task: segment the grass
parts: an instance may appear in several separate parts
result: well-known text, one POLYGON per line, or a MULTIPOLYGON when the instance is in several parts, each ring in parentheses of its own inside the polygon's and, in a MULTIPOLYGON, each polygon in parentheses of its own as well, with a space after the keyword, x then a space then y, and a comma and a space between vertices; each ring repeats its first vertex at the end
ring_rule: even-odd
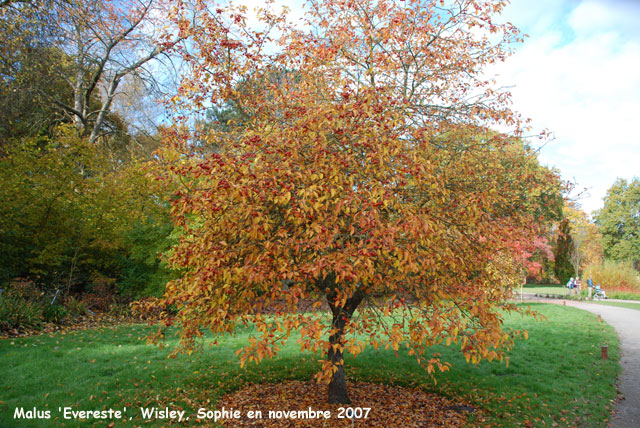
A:
POLYGON ((627 300, 631 300, 640 301, 640 292, 623 291, 612 289, 605 289, 608 297, 614 299, 627 300))
MULTIPOLYGON (((536 285, 538 286, 525 286, 523 290, 525 293, 530 294, 549 295, 553 295, 568 296, 569 290, 567 287, 557 286, 542 286, 536 285)), ((519 289, 516 289, 517 293, 519 294, 519 289)))
MULTIPOLYGON (((557 296, 568 296, 569 290, 566 286, 554 284, 528 284, 524 286, 524 292, 530 294, 557 296)), ((617 289, 610 287, 604 287, 609 298, 614 299, 640 301, 640 290, 636 290, 631 288, 617 289)), ((581 291, 581 295, 586 297, 587 293, 586 283, 583 282, 581 291)), ((521 288, 516 288, 515 291, 519 294, 521 288)))
MULTIPOLYGON (((300 353, 295 340, 290 341, 277 358, 241 370, 234 351, 247 341, 247 333, 222 339, 219 347, 206 347, 198 354, 167 359, 168 349, 160 350, 141 339, 150 330, 146 326, 132 325, 0 341, 0 427, 26 427, 87 426, 89 422, 77 420, 61 421, 58 407, 69 406, 75 410, 120 409, 127 407, 126 416, 142 424, 139 407, 146 406, 186 410, 191 416, 200 407, 216 411, 219 397, 248 383, 277 382, 287 379, 308 380, 318 370, 317 355, 300 353), (52 411, 50 420, 13 420, 15 407, 52 411)), ((422 388, 448 396, 465 398, 486 411, 492 426, 521 426, 528 421, 535 426, 547 425, 593 427, 605 427, 616 392, 614 380, 619 372, 619 347, 617 337, 610 326, 598 322, 595 315, 572 308, 553 305, 534 304, 530 305, 548 317, 548 321, 540 322, 514 315, 506 317, 506 327, 516 329, 527 328, 530 340, 517 342, 510 355, 509 365, 498 362, 469 365, 456 349, 440 347, 433 350, 453 364, 452 370, 438 375, 437 386, 413 360, 404 353, 367 349, 355 359, 346 358, 347 375, 352 379, 422 388), (600 345, 608 342, 610 360, 600 361, 600 345)), ((167 421, 155 419, 143 426, 165 426, 167 421)), ((112 421, 98 421, 90 426, 105 427, 112 421)), ((117 421, 115 426, 132 426, 117 421)), ((196 424, 191 420, 182 426, 196 424)))
POLYGON ((598 301, 593 301, 592 303, 602 304, 603 305, 614 306, 632 309, 639 310, 640 310, 640 303, 626 302, 613 302, 604 300, 600 300, 598 301))

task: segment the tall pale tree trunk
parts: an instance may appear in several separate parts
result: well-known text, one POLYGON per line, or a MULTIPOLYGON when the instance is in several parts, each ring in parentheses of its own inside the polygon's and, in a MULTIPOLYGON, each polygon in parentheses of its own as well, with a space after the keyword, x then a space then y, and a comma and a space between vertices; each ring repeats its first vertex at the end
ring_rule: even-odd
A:
POLYGON ((115 93, 120 81, 120 76, 116 76, 111 79, 102 107, 98 113, 97 117, 90 134, 89 141, 93 144, 98 138, 103 124, 110 110, 111 105, 115 96, 115 93))
POLYGON ((75 127, 80 135, 84 135, 86 131, 86 115, 87 105, 86 107, 83 88, 84 78, 84 73, 81 67, 78 63, 76 72, 74 88, 73 107, 71 110, 73 113, 73 122, 75 127))

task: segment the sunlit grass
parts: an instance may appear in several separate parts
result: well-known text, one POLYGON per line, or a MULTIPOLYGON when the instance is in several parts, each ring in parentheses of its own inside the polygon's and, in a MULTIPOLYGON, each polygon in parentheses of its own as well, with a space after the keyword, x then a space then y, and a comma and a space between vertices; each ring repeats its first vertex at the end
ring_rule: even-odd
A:
MULTIPOLYGON (((294 338, 283 349, 277 358, 241 369, 234 351, 246 343, 248 333, 222 338, 218 347, 205 346, 200 353, 167 358, 177 339, 171 336, 162 350, 146 343, 144 336, 151 330, 148 326, 132 325, 0 341, 0 426, 21 427, 61 426, 57 407, 68 406, 78 409, 128 408, 126 415, 141 424, 139 406, 185 408, 190 415, 201 406, 215 411, 219 397, 248 383, 277 382, 287 379, 309 380, 318 369, 319 354, 301 354, 294 338), (51 409, 52 420, 13 420, 15 407, 51 409)), ((618 341, 611 327, 598 321, 594 315, 568 307, 534 304, 534 308, 545 314, 549 320, 540 322, 514 315, 506 318, 507 329, 528 329, 530 340, 518 342, 510 355, 510 365, 498 362, 468 365, 457 349, 440 347, 433 350, 453 364, 452 370, 438 375, 436 385, 413 358, 401 352, 368 349, 356 358, 346 358, 347 375, 354 380, 379 382, 422 388, 452 397, 463 397, 485 410, 494 426, 521 426, 527 419, 539 427, 535 419, 544 420, 546 425, 604 427, 616 392, 614 382, 618 369, 618 341), (600 345, 609 344, 609 361, 600 361, 600 345)), ((66 426, 88 426, 88 421, 64 421, 66 426)), ((143 426, 165 426, 167 421, 155 420, 143 426)), ((94 426, 107 426, 109 422, 99 421, 94 426)), ((116 426, 132 426, 117 422, 116 426)))
MULTIPOLYGON (((569 294, 569 290, 567 287, 557 286, 527 286, 523 288, 524 292, 528 294, 549 295, 558 296, 556 295, 562 296, 566 296, 569 294)), ((519 289, 515 290, 519 293, 519 289)))
POLYGON ((640 290, 636 289, 624 288, 613 289, 611 288, 607 288, 606 291, 609 298, 625 300, 631 300, 640 301, 640 290))
POLYGON ((601 304, 603 305, 621 307, 631 309, 640 310, 640 303, 626 302, 613 302, 604 300, 601 300, 592 302, 593 303, 601 304))
MULTIPOLYGON (((555 296, 569 296, 569 289, 565 286, 553 284, 528 284, 523 287, 524 293, 531 294, 555 296)), ((629 287, 621 287, 617 288, 611 287, 604 287, 608 297, 611 299, 630 300, 640 301, 640 289, 629 287)), ((580 293, 581 297, 586 298, 588 293, 586 283, 583 282, 580 293)), ((517 288, 514 290, 518 295, 521 289, 517 288)))

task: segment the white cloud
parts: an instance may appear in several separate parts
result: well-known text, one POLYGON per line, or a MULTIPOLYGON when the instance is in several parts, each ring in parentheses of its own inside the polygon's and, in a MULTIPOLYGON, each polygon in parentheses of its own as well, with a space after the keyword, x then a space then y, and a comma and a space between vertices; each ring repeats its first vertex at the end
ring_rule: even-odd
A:
POLYGON ((587 213, 602 206, 601 199, 617 177, 629 178, 640 174, 640 72, 640 3, 631 1, 603 1, 586 0, 578 3, 567 0, 536 2, 517 0, 508 8, 504 18, 523 28, 530 36, 513 57, 493 70, 499 74, 499 83, 516 86, 512 89, 514 108, 532 119, 535 130, 546 128, 554 132, 556 139, 541 150, 541 160, 560 169, 565 179, 575 179, 580 187, 589 187, 592 197, 580 201, 587 213))
POLYGON ((629 36, 634 34, 638 35, 640 32, 638 13, 640 12, 640 6, 637 1, 629 0, 608 1, 598 0, 585 0, 578 5, 572 12, 569 18, 568 23, 573 30, 579 34, 590 34, 601 31, 608 32, 614 30, 618 33, 629 36))

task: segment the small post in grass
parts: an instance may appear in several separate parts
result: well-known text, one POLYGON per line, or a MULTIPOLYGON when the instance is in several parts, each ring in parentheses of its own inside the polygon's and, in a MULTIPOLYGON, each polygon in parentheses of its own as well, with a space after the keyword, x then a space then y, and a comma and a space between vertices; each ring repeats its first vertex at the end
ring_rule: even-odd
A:
POLYGON ((607 344, 603 344, 601 348, 601 359, 603 360, 607 360, 608 358, 608 346, 607 344))

